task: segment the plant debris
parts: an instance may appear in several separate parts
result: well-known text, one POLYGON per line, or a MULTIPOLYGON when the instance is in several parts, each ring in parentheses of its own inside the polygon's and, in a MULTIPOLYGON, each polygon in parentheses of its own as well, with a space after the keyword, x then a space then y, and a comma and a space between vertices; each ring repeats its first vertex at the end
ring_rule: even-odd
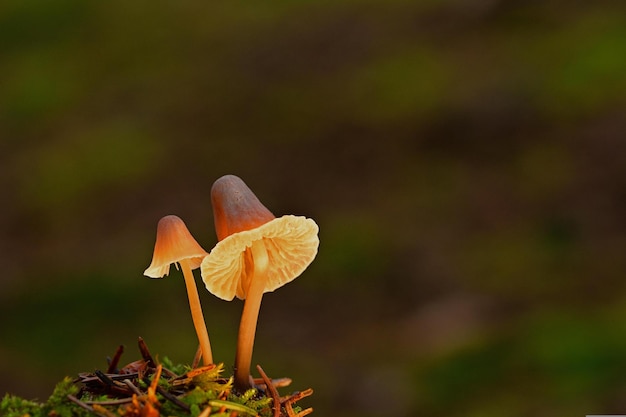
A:
POLYGON ((92 373, 80 373, 76 379, 66 378, 58 384, 46 403, 38 403, 7 394, 0 403, 0 416, 7 417, 157 417, 163 416, 198 417, 303 417, 313 412, 312 408, 302 408, 296 405, 297 401, 310 395, 314 392, 310 389, 280 397, 277 388, 288 386, 291 382, 289 378, 270 379, 260 366, 256 366, 262 378, 254 380, 254 387, 240 394, 233 390, 233 377, 223 377, 224 364, 213 364, 195 368, 184 365, 175 365, 166 357, 160 362, 154 359, 143 340, 139 337, 139 349, 142 358, 117 369, 124 350, 123 346, 119 347, 112 358, 108 360, 108 366, 105 372, 97 370, 92 373))

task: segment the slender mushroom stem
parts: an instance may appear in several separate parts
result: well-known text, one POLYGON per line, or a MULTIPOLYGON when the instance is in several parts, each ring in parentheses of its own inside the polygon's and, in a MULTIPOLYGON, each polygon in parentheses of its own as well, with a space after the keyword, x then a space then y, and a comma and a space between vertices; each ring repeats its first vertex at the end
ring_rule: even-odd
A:
POLYGON ((269 260, 266 247, 262 239, 254 242, 250 248, 254 265, 253 271, 244 305, 240 323, 235 360, 235 388, 240 391, 244 391, 251 387, 250 376, 250 371, 254 341, 260 307, 267 277, 267 271, 269 264, 269 260))
POLYGON ((203 364, 208 365, 213 363, 212 353, 208 333, 202 311, 199 297, 193 274, 188 259, 184 259, 178 262, 181 267, 186 285, 193 323, 198 337, 202 354, 203 364))

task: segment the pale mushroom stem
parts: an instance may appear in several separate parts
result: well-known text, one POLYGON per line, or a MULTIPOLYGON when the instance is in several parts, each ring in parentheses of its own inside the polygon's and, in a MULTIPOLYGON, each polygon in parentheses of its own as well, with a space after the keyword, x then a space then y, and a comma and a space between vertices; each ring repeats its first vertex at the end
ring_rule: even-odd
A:
POLYGON ((193 323, 198 337, 202 354, 203 364, 208 365, 213 363, 212 352, 210 344, 209 337, 202 311, 199 297, 193 274, 188 259, 179 261, 186 285, 193 323))
POLYGON ((262 239, 254 242, 250 248, 254 264, 253 275, 251 278, 244 305, 239 329, 236 354, 235 359, 235 388, 240 391, 244 391, 251 387, 250 376, 250 371, 254 341, 261 301, 263 296, 269 263, 267 251, 262 239))

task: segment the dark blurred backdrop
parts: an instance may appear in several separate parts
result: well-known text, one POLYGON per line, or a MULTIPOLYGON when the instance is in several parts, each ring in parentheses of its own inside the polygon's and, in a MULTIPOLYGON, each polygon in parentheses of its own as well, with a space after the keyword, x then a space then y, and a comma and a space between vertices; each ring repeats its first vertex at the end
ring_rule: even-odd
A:
MULTIPOLYGON (((304 403, 319 416, 540 416, 626 413, 626 3, 622 1, 555 1, 445 0, 212 2, 9 0, 0 5, 0 340, 0 391, 44 400, 63 376, 103 368, 119 344, 127 346, 123 361, 137 360, 136 337, 143 336, 154 354, 189 364, 197 346, 181 275, 175 272, 162 281, 141 276, 150 262, 158 218, 177 213, 207 251, 216 243, 209 194, 212 182, 227 172, 241 176, 275 215, 296 214, 314 218, 320 226, 321 247, 316 261, 299 279, 264 298, 254 358, 272 376, 291 376, 294 389, 315 388, 315 395, 304 403)), ((224 302, 202 290, 202 300, 216 359, 232 365, 241 301, 224 302)))

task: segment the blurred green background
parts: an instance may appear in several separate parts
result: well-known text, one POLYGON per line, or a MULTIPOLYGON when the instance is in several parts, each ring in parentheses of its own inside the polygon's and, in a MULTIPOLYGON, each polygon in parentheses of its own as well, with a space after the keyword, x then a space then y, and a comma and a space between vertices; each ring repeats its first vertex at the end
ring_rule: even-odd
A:
MULTIPOLYGON (((294 389, 315 388, 315 396, 302 402, 320 416, 540 416, 626 413, 626 5, 625 1, 501 1, 497 0, 197 2, 57 1, 8 0, 0 4, 0 262, 0 391, 44 400, 61 377, 102 368, 120 343, 126 345, 125 363, 139 358, 135 340, 142 335, 154 354, 189 363, 197 347, 181 275, 174 273, 162 281, 141 276, 151 259, 158 218, 177 213, 207 251, 215 244, 209 193, 212 182, 227 172, 241 176, 275 215, 296 214, 314 218, 321 227, 319 257, 299 279, 264 298, 253 359, 272 376, 291 376, 294 389)), ((200 291, 216 359, 232 365, 241 302, 226 302, 200 291)))

